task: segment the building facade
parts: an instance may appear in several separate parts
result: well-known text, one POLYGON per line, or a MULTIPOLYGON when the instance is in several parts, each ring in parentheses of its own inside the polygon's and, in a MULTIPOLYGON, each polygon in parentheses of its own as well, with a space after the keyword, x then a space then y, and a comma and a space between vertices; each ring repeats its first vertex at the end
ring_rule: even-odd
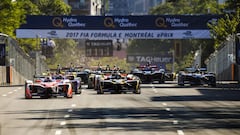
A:
POLYGON ((104 10, 104 4, 105 0, 65 0, 63 1, 72 7, 71 15, 102 15, 104 11, 103 8, 104 10))
POLYGON ((132 0, 109 0, 109 5, 107 15, 148 15, 149 11, 152 7, 156 6, 165 2, 165 0, 132 0))

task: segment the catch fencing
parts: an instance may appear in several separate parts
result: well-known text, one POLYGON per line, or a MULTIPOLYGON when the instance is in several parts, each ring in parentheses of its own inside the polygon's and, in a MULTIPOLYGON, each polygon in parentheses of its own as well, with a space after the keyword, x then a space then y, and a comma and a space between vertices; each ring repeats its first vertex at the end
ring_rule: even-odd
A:
POLYGON ((205 62, 207 66, 208 71, 216 73, 217 80, 222 81, 234 81, 238 80, 239 77, 238 76, 239 67, 236 63, 236 45, 235 36, 231 36, 221 45, 222 47, 213 53, 205 62))

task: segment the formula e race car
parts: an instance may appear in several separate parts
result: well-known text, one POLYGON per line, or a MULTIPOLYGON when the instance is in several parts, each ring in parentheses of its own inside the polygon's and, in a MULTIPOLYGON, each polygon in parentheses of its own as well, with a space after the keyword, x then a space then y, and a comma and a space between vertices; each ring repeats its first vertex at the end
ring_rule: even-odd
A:
POLYGON ((216 78, 214 73, 205 72, 207 71, 206 68, 198 68, 200 69, 192 68, 186 68, 185 71, 183 71, 179 72, 177 79, 178 79, 178 85, 183 86, 186 84, 190 84, 191 86, 202 85, 206 85, 214 87, 216 86, 216 78))
POLYGON ((44 78, 40 77, 36 79, 35 80, 35 81, 30 80, 26 80, 25 83, 25 97, 26 99, 30 99, 34 96, 40 96, 40 98, 48 98, 60 96, 63 96, 67 98, 72 98, 72 86, 70 81, 66 79, 61 80, 55 79, 51 79, 48 77, 44 78))
POLYGON ((82 90, 81 89, 82 84, 81 86, 81 78, 77 77, 74 75, 67 75, 66 74, 65 79, 68 79, 72 86, 73 92, 75 92, 75 94, 81 94, 82 90))
POLYGON ((81 83, 86 84, 88 84, 88 79, 91 73, 91 71, 87 69, 85 69, 85 70, 77 72, 76 76, 80 78, 81 78, 81 83))
POLYGON ((125 93, 130 91, 136 94, 140 94, 141 93, 140 86, 140 79, 136 76, 132 74, 126 74, 116 73, 112 73, 110 74, 103 74, 102 76, 98 76, 96 79, 96 88, 97 94, 104 94, 104 92, 119 93, 125 92, 123 93, 125 93))
POLYGON ((138 76, 142 82, 143 83, 153 83, 154 81, 158 81, 158 83, 164 83, 165 81, 165 71, 164 69, 160 69, 156 66, 154 65, 150 65, 148 66, 142 66, 138 67, 131 71, 132 74, 138 76))

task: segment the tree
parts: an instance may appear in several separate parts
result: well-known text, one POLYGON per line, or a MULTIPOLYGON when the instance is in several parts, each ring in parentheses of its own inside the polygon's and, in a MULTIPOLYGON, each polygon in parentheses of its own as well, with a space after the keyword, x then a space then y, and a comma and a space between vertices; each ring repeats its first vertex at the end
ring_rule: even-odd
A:
POLYGON ((19 2, 13 2, 10 0, 1 0, 0 5, 0 32, 3 33, 10 35, 11 37, 15 37, 15 35, 14 33, 16 28, 17 28, 23 23, 24 23, 25 18, 25 14, 26 12, 23 7, 24 6, 23 3, 19 2))
POLYGON ((240 1, 238 0, 226 0, 226 10, 232 10, 236 12, 239 7, 240 9, 240 1))
POLYGON ((37 0, 39 1, 35 2, 41 12, 42 15, 67 15, 71 13, 71 7, 68 5, 62 0, 37 0))
POLYGON ((137 66, 137 64, 131 64, 126 62, 126 59, 120 59, 116 57, 105 57, 101 58, 97 60, 93 60, 89 62, 89 65, 97 66, 99 63, 103 66, 109 65, 111 69, 112 67, 113 69, 114 65, 118 66, 121 70, 126 70, 124 71, 131 72, 129 71, 133 69, 132 68, 137 66))
MULTIPOLYGON (((19 0, 16 2, 20 3, 25 11, 25 15, 66 15, 70 14, 71 10, 71 7, 61 0, 19 0)), ((35 39, 18 39, 19 43, 20 41, 20 46, 27 52, 38 49, 40 48, 38 46, 40 42, 35 39)))
POLYGON ((211 28, 210 33, 211 31, 211 35, 214 39, 215 43, 215 47, 216 49, 220 47, 221 43, 226 40, 226 38, 230 35, 235 35, 237 32, 237 27, 240 23, 240 8, 238 8, 236 12, 237 13, 230 14, 226 14, 223 18, 219 19, 217 23, 215 24, 209 24, 207 25, 211 28))
POLYGON ((84 50, 79 49, 78 46, 77 42, 71 39, 67 40, 59 39, 60 40, 55 40, 56 45, 57 45, 54 50, 54 56, 56 56, 50 59, 47 59, 47 63, 50 68, 56 68, 58 64, 59 64, 65 67, 68 66, 69 66, 70 63, 72 63, 76 66, 81 66, 80 59, 83 55, 84 50))
MULTIPOLYGON (((183 15, 190 14, 188 15, 197 14, 220 14, 224 6, 222 5, 218 5, 217 1, 215 0, 178 0, 176 1, 166 2, 165 4, 161 4, 155 7, 154 7, 150 10, 150 14, 155 15, 164 15, 168 14, 179 15, 183 15)), ((213 44, 213 40, 209 40, 185 39, 186 40, 182 40, 178 41, 181 42, 184 48, 184 49, 179 51, 182 53, 182 57, 180 57, 176 58, 177 66, 180 70, 183 66, 189 66, 189 61, 192 61, 193 52, 199 49, 200 44, 201 45, 204 53, 202 60, 201 65, 204 65, 204 61, 214 50, 213 44)), ((158 45, 156 52, 160 52, 162 50, 166 52, 166 48, 169 47, 168 49, 171 50, 174 48, 174 40, 162 41, 159 41, 159 40, 154 43, 151 41, 149 41, 147 47, 149 48, 144 48, 145 52, 151 48, 151 44, 156 44, 158 45)), ((135 46, 136 47, 133 49, 132 49, 130 45, 130 49, 129 52, 136 49, 135 48, 142 47, 141 43, 145 43, 146 45, 146 42, 141 41, 139 42, 132 42, 133 46, 135 46)))
POLYGON ((211 13, 212 14, 216 14, 221 13, 221 9, 224 7, 222 5, 218 5, 217 1, 215 0, 179 0, 175 2, 168 2, 165 4, 161 4, 155 7, 150 10, 150 14, 156 15, 163 14, 207 14, 211 13))

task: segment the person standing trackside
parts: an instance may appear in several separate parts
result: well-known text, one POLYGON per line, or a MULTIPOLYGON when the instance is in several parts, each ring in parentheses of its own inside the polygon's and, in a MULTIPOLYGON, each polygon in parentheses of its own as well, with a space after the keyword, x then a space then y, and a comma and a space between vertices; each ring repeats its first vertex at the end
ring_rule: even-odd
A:
POLYGON ((76 69, 75 68, 73 63, 70 63, 70 70, 69 68, 70 72, 72 72, 76 69))
POLYGON ((59 63, 57 66, 57 74, 61 74, 61 68, 59 63))

